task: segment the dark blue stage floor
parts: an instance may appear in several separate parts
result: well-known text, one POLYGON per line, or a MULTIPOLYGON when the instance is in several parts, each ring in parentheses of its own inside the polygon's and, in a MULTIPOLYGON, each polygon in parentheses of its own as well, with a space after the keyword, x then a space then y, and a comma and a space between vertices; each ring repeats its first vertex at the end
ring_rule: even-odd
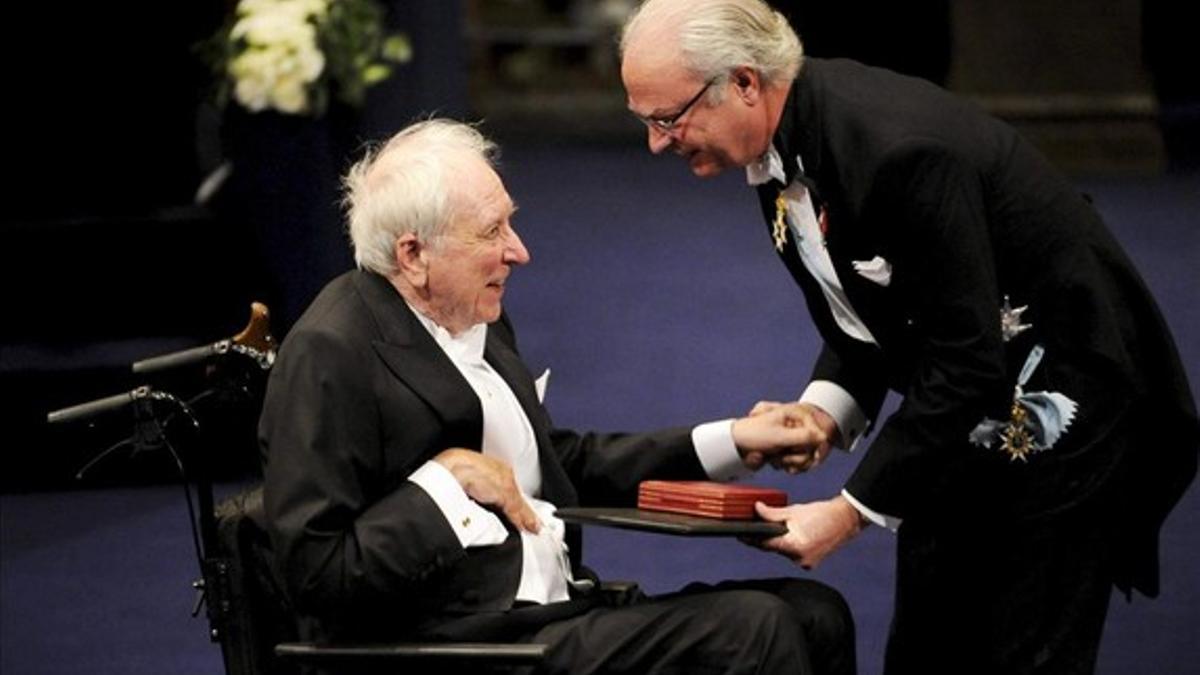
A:
MULTIPOLYGON (((546 402, 559 425, 607 429, 641 429, 742 414, 759 398, 788 399, 800 393, 818 346, 800 296, 774 255, 753 195, 736 174, 703 183, 692 178, 678 160, 657 159, 636 148, 509 149, 503 159, 503 173, 520 210, 516 221, 534 260, 510 280, 506 301, 526 359, 537 371, 552 368, 546 402)), ((7 675, 221 673, 219 650, 207 641, 205 621, 188 617, 195 597, 189 582, 197 576, 182 493, 175 485, 2 496, 0 502, 0 671, 7 675)), ((1200 372, 1200 183, 1195 177, 1081 179, 1154 290, 1173 328, 1195 392, 1200 372)), ((1162 598, 1114 599, 1100 657, 1100 673, 1193 673, 1200 656, 1200 496, 1194 486, 1167 523, 1164 534, 1162 598)), ((590 530, 585 559, 605 577, 640 580, 651 591, 670 590, 692 580, 806 573, 785 561, 731 541, 689 541, 652 535, 590 530)), ((875 529, 856 540, 812 574, 842 589, 858 619, 861 673, 878 673, 891 609, 893 536, 875 529)), ((839 454, 814 474, 792 478, 765 474, 756 481, 784 488, 798 501, 836 493, 857 458, 839 454)))

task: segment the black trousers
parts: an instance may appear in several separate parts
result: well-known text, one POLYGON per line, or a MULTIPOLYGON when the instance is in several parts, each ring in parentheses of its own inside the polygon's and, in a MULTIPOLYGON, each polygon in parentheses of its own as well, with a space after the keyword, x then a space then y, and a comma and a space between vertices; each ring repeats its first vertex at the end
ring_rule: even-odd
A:
POLYGON ((1145 487, 1125 484, 1133 436, 1128 393, 1107 379, 1104 372, 1081 362, 1065 368, 1036 371, 1028 389, 1063 390, 1081 403, 1073 423, 1057 446, 1016 463, 998 451, 965 446, 953 453, 967 470, 953 485, 958 491, 942 502, 940 511, 907 518, 898 532, 895 608, 885 659, 885 675, 946 672, 980 675, 1072 675, 1093 673, 1118 563, 1112 552, 1130 543, 1117 524, 1129 494, 1143 494, 1145 487))
POLYGON ((1093 512, 1020 522, 1005 526, 966 527, 952 531, 907 521, 899 529, 896 605, 884 664, 886 675, 945 672, 1008 675, 1037 674, 1041 675, 1092 674, 1113 585, 1104 530, 1106 521, 1093 512))
POLYGON ((529 636, 529 641, 550 645, 545 663, 534 672, 580 675, 592 673, 683 674, 853 674, 856 670, 854 624, 846 603, 837 591, 816 581, 796 579, 775 579, 724 583, 715 586, 694 583, 677 593, 656 597, 626 598, 623 604, 599 607, 580 615, 548 624, 529 636))

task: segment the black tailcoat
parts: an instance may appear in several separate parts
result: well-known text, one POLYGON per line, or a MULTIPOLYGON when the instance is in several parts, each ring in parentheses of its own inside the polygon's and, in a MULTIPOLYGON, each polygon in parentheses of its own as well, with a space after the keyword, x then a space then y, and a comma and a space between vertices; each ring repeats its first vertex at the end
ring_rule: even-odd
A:
MULTIPOLYGON (((807 59, 792 87, 773 144, 782 157, 789 183, 800 175, 827 216, 826 247, 850 303, 879 343, 877 347, 850 338, 837 327, 822 293, 795 253, 791 234, 780 255, 803 290, 814 321, 825 343, 812 377, 838 382, 873 419, 889 387, 903 396, 899 410, 880 425, 846 488, 871 509, 907 519, 974 522, 1035 517, 1105 500, 1112 506, 1113 534, 1125 556, 1118 566, 1117 584, 1157 594, 1157 535, 1160 523, 1194 476, 1200 439, 1194 403, 1168 329, 1141 279, 1090 203, 1011 128, 927 82, 844 60, 807 59), (1018 372, 1035 343, 1047 354, 1024 390, 1059 391, 1078 402, 1081 412, 1059 444, 1022 462, 967 443, 969 432, 985 417, 1007 421, 1018 372), (1002 339, 998 312, 1007 295, 1013 307, 1029 306, 1022 319, 1032 327, 1006 343, 1002 339), (891 263, 892 275, 886 287, 859 274, 852 264, 878 256, 891 263), (1130 430, 1128 442, 1118 440, 1117 428, 1130 430)), ((758 187, 768 226, 773 221, 778 182, 758 187)))
MULTIPOLYGON (((385 278, 356 270, 331 281, 288 334, 271 374, 259 430, 265 465, 265 501, 271 537, 289 595, 305 618, 305 636, 312 639, 388 640, 418 632, 481 639, 480 617, 497 619, 513 605, 522 563, 520 537, 511 535, 503 545, 464 549, 432 498, 406 477, 441 451, 454 447, 481 449, 483 414, 474 391, 385 278), (462 633, 446 627, 465 617, 473 617, 462 633)), ((554 428, 518 355, 507 317, 489 326, 484 357, 510 386, 531 422, 537 441, 543 481, 540 498, 560 506, 580 504, 633 505, 639 481, 650 478, 704 479, 687 428, 644 434, 580 434, 554 428)), ((570 526, 567 535, 576 568, 580 562, 579 528, 570 526)))

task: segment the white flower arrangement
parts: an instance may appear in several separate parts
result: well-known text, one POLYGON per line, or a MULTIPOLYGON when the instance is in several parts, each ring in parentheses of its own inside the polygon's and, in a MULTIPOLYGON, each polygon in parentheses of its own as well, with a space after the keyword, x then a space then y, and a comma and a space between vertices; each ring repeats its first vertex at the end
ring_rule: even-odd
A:
POLYGON ((231 97, 251 112, 273 110, 284 113, 320 115, 326 108, 331 94, 352 105, 361 104, 367 88, 391 75, 391 63, 402 63, 412 57, 408 42, 403 36, 383 34, 383 9, 373 0, 239 0, 233 17, 206 48, 219 78, 218 101, 223 104, 231 97))

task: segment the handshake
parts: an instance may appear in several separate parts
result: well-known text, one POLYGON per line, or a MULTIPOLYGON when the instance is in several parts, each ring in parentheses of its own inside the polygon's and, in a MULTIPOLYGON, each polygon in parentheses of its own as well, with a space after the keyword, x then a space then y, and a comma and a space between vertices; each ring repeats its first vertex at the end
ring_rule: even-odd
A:
MULTIPOLYGON (((769 402, 757 403, 746 417, 735 420, 732 425, 733 440, 743 463, 754 471, 767 464, 792 474, 809 470, 820 464, 828 454, 839 433, 836 423, 827 413, 809 404, 769 402)), ((813 568, 828 554, 858 533, 865 524, 853 506, 841 495, 829 500, 781 507, 756 506, 757 513, 764 520, 787 523, 788 533, 763 541, 753 541, 755 546, 785 555, 806 568, 813 568)), ((512 467, 504 460, 464 448, 449 448, 433 459, 447 468, 472 500, 496 509, 521 530, 538 533, 542 523, 518 487, 512 467)))
POLYGON ((786 403, 759 401, 747 415, 733 422, 733 440, 744 463, 749 469, 758 470, 766 463, 792 474, 807 471, 819 465, 828 454, 838 434, 837 426, 833 419, 821 409, 806 403, 786 403))
MULTIPOLYGON (((785 403, 762 401, 754 406, 747 416, 735 420, 732 425, 733 440, 744 465, 756 471, 766 464, 793 474, 813 469, 826 457, 838 433, 836 422, 820 408, 804 403, 785 403)), ((504 460, 464 448, 449 448, 433 458, 448 470, 472 500, 498 509, 520 529, 536 533, 540 528, 540 522, 521 494, 512 467, 504 460)))

